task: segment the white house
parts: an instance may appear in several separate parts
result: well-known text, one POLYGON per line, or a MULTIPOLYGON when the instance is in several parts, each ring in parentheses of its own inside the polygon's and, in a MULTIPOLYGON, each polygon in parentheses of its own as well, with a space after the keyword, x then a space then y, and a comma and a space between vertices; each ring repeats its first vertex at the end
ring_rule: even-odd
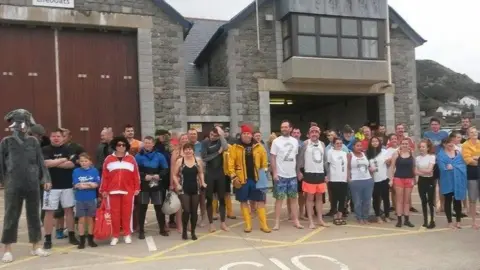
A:
POLYGON ((461 109, 451 106, 440 106, 436 111, 437 113, 441 113, 443 117, 450 116, 457 116, 461 115, 462 111, 461 109))
POLYGON ((476 97, 470 96, 466 96, 459 100, 459 102, 461 105, 470 107, 473 106, 475 107, 479 105, 479 101, 476 97))

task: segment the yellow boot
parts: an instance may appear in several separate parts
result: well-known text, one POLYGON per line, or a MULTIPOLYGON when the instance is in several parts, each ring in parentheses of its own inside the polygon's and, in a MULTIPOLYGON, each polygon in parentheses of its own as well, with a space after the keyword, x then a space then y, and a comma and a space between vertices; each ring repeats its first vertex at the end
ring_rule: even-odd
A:
POLYGON ((219 203, 217 199, 213 199, 212 204, 213 212, 212 210, 213 215, 212 215, 214 220, 217 220, 218 218, 218 207, 219 203))
POLYGON ((225 198, 226 210, 226 214, 229 219, 236 219, 236 217, 233 212, 233 209, 232 200, 230 196, 229 196, 225 198))
POLYGON ((256 211, 257 211, 257 215, 259 220, 261 232, 262 231, 266 233, 270 233, 271 231, 271 230, 268 226, 267 222, 266 209, 263 207, 259 208, 258 207, 256 211))
POLYGON ((250 210, 248 206, 247 207, 243 207, 243 205, 241 208, 243 216, 243 217, 245 224, 244 228, 244 232, 249 233, 252 231, 252 225, 251 221, 250 210))

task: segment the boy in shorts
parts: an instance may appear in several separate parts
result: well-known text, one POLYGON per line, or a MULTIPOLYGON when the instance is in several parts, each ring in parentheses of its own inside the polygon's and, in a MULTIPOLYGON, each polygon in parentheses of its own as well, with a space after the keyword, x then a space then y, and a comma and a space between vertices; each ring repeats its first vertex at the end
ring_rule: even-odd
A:
POLYGON ((100 183, 100 178, 98 170, 92 166, 91 158, 85 152, 79 155, 80 168, 76 168, 73 172, 73 185, 75 190, 76 210, 76 217, 79 219, 78 224, 78 229, 80 238, 80 242, 77 249, 85 249, 85 225, 88 225, 88 245, 91 247, 97 247, 97 245, 93 239, 94 219, 96 212, 97 205, 96 198, 96 189, 100 183))

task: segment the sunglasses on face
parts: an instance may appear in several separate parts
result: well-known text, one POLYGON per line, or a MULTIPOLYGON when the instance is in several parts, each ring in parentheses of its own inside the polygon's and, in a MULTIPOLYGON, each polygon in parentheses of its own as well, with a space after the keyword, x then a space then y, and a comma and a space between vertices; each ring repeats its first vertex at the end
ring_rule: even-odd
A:
POLYGON ((126 144, 122 143, 119 143, 115 146, 120 147, 126 147, 126 144))

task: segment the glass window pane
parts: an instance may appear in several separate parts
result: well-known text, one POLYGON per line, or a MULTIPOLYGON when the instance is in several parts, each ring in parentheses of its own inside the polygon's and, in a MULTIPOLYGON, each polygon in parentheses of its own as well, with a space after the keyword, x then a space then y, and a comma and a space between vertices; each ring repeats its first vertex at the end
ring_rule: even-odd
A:
POLYGON ((335 18, 327 18, 324 17, 320 18, 320 28, 321 34, 328 35, 336 35, 337 33, 337 19, 335 18))
POLYGON ((289 19, 284 19, 286 20, 282 21, 282 33, 284 38, 290 35, 289 28, 289 19))
POLYGON ((378 25, 377 21, 362 21, 362 36, 367 37, 378 37, 378 25))
POLYGON ((357 20, 351 19, 342 19, 341 22, 342 31, 342 35, 349 36, 357 36, 358 34, 357 24, 357 20))
POLYGON ((376 40, 362 40, 362 57, 365 58, 378 58, 378 41, 376 40))
POLYGON ((291 55, 291 40, 292 39, 288 38, 283 41, 283 49, 284 59, 286 59, 290 57, 291 55))
POLYGON ((341 47, 342 57, 351 58, 358 58, 358 41, 357 39, 353 39, 343 38, 341 41, 341 47))
POLYGON ((298 21, 299 33, 309 33, 314 34, 315 32, 315 17, 311 16, 298 15, 298 21))
POLYGON ((298 47, 299 53, 300 55, 311 56, 315 56, 317 55, 316 50, 317 45, 316 42, 316 37, 314 36, 298 36, 298 47))
POLYGON ((321 37, 320 40, 320 55, 323 56, 338 56, 337 43, 337 38, 321 37))

